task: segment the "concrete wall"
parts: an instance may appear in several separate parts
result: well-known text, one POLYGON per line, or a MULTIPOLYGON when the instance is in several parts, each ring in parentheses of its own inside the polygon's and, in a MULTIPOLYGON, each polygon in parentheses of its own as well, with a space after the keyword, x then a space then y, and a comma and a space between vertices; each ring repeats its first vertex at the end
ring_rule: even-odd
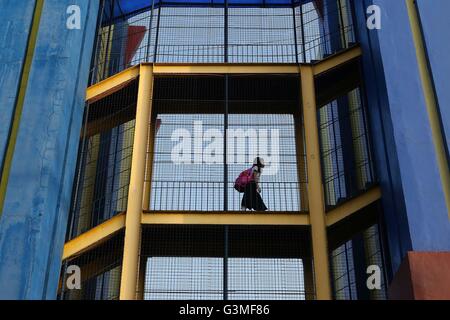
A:
MULTIPOLYGON (((407 9, 405 1, 379 0, 356 1, 358 34, 364 53, 363 61, 371 124, 374 143, 376 165, 383 191, 383 201, 393 272, 397 270, 408 250, 427 251, 450 250, 450 226, 435 153, 417 62, 407 9), (371 3, 380 6, 382 13, 382 29, 369 31, 366 27, 364 13, 371 3)), ((433 50, 444 50, 448 43, 441 46, 437 43, 433 43, 433 50)), ((437 20, 441 18, 430 12, 430 16, 437 20)), ((439 80, 445 85, 444 74, 439 80)))
MULTIPOLYGON (((0 299, 51 299, 55 298, 71 196, 85 96, 98 12, 98 1, 80 0, 45 0, 39 28, 38 37, 27 88, 23 111, 2 215, 0 219, 0 289, 0 299), (67 10, 68 5, 78 5, 81 9, 81 30, 70 30, 66 28, 67 10)), ((0 18, 17 19, 23 16, 23 5, 19 5, 20 10, 0 11, 0 18)))
POLYGON ((27 46, 29 32, 31 27, 35 1, 27 1, 18 7, 16 2, 8 0, 0 0, 0 15, 2 19, 2 28, 0 28, 0 127, 0 171, 1 169, 7 145, 16 99, 20 78, 22 68, 27 46))

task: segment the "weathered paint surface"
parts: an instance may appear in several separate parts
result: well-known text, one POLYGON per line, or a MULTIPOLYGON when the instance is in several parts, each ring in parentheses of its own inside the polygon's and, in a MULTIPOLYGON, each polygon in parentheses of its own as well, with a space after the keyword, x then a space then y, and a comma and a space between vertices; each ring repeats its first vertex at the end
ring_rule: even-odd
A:
MULTIPOLYGON (((55 299, 60 266, 69 209, 78 148, 78 139, 82 121, 85 94, 98 12, 98 1, 80 0, 45 0, 44 6, 24 104, 23 112, 8 185, 3 213, 0 224, 0 299, 55 299), (66 28, 67 10, 68 5, 78 5, 81 9, 81 30, 70 30, 66 28)), ((5 13, 2 9, 0 16, 9 15, 7 19, 13 19, 12 12, 5 13)), ((16 16, 23 15, 18 12, 16 16)))
POLYGON ((0 30, 0 129, 0 170, 3 161, 7 146, 10 128, 12 121, 20 79, 20 77, 27 45, 28 37, 31 26, 35 1, 27 1, 20 6, 14 1, 4 0, 0 0, 0 15, 2 23, 0 30))

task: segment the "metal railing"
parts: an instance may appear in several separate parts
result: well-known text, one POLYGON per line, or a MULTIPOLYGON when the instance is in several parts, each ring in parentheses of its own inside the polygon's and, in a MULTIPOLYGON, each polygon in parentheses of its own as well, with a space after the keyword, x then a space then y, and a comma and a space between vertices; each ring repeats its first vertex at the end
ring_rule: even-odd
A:
MULTIPOLYGON (((210 212, 215 211, 219 212, 224 211, 224 183, 220 181, 219 182, 201 181, 163 181, 152 180, 151 211, 160 212, 174 212, 187 211, 210 212)), ((299 198, 300 187, 298 182, 261 182, 261 195, 267 207, 269 212, 298 212, 302 210, 299 198)), ((233 188, 234 181, 228 183, 228 211, 240 211, 243 194, 238 192, 233 188)))

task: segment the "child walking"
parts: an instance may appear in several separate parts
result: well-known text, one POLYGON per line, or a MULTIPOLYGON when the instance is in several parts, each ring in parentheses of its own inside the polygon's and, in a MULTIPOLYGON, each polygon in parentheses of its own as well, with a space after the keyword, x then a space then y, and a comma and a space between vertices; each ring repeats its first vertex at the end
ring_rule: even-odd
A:
POLYGON ((265 167, 263 158, 257 157, 254 160, 253 165, 251 169, 251 177, 250 182, 246 184, 241 204, 241 210, 245 211, 246 210, 264 211, 268 210, 266 206, 260 195, 261 189, 259 184, 262 170, 265 167))

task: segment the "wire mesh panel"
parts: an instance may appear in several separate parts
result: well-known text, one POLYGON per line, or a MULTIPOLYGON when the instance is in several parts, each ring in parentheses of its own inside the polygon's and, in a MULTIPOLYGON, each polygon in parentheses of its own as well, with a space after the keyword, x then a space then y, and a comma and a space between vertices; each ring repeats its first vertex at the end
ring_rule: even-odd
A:
POLYGON ((331 0, 327 1, 311 1, 295 7, 295 16, 297 41, 299 56, 299 61, 308 63, 315 60, 320 60, 330 55, 348 47, 355 42, 355 38, 352 18, 351 13, 351 4, 350 0, 331 0))
POLYGON ((157 51, 155 62, 170 63, 213 63, 224 62, 224 8, 180 7, 161 7, 158 35, 157 51))
POLYGON ((148 61, 149 62, 154 61, 157 29, 157 25, 159 12, 156 8, 139 14, 128 19, 126 26, 127 31, 124 35, 125 47, 122 49, 124 53, 125 57, 123 69, 148 61))
POLYGON ((157 211, 223 211, 223 191, 224 187, 223 172, 223 153, 218 152, 215 156, 218 160, 213 159, 208 165, 203 162, 203 146, 202 133, 209 130, 218 130, 223 127, 223 115, 205 114, 185 114, 181 115, 161 114, 157 117, 161 127, 156 135, 153 165, 150 209, 157 211))
POLYGON ((263 299, 278 300, 300 300, 314 296, 312 280, 309 233, 306 229, 295 227, 268 226, 264 227, 236 226, 216 226, 161 225, 157 226, 146 226, 143 231, 140 264, 139 289, 138 296, 146 300, 211 300, 234 299, 259 300, 263 299))
POLYGON ((62 270, 60 284, 60 289, 58 298, 62 300, 115 300, 119 299, 120 284, 123 252, 123 244, 124 232, 118 232, 108 240, 92 249, 76 257, 68 259, 62 262, 62 270), (76 275, 80 275, 80 287, 74 287, 77 283, 76 275))
POLYGON ((296 63, 296 56, 293 12, 292 8, 238 8, 228 8, 228 18, 229 22, 228 33, 228 61, 234 63, 296 63))
POLYGON ((235 180, 241 172, 252 166, 254 158, 259 156, 265 159, 266 165, 261 180, 262 196, 266 199, 270 211, 297 212, 307 210, 306 191, 306 171, 304 150, 299 148, 298 141, 303 140, 302 129, 299 120, 298 77, 266 76, 254 77, 214 76, 195 77, 165 77, 156 79, 154 90, 154 110, 152 146, 148 150, 148 157, 153 164, 147 171, 146 181, 151 181, 150 211, 236 211, 241 209, 242 194, 233 189, 235 180), (227 157, 224 157, 225 145, 227 157))
POLYGON ((376 181, 374 174, 371 152, 370 140, 365 108, 362 102, 360 89, 356 89, 320 108, 318 112, 319 121, 323 174, 326 205, 330 208, 364 191, 373 186, 376 181))
POLYGON ((223 188, 224 190, 223 142, 220 137, 223 133, 225 107, 224 102, 225 91, 224 78, 220 76, 214 77, 164 77, 155 79, 154 94, 154 107, 156 120, 154 120, 154 146, 148 151, 153 163, 151 177, 147 177, 151 182, 150 210, 163 211, 222 211, 224 207, 223 188))
POLYGON ((326 33, 323 27, 324 16, 323 11, 323 6, 319 3, 309 2, 295 8, 296 29, 299 57, 299 61, 307 63, 316 60, 320 60, 327 52, 326 33))
POLYGON ((223 283, 222 279, 223 261, 223 229, 219 226, 191 226, 183 225, 177 226, 161 225, 159 226, 146 226, 143 230, 142 237, 139 278, 139 290, 138 295, 141 299, 150 300, 221 300, 223 295, 223 283))
POLYGON ((146 272, 146 280, 144 292, 144 300, 221 300, 223 295, 222 290, 222 278, 220 272, 212 272, 212 270, 223 270, 223 259, 219 258, 191 257, 152 257, 147 259, 146 272))
POLYGON ((239 174, 252 166, 256 157, 264 158, 265 164, 260 180, 261 195, 269 211, 275 211, 298 212, 307 210, 306 191, 306 159, 304 150, 299 146, 303 145, 302 125, 300 121, 299 80, 297 76, 246 76, 248 77, 236 76, 229 78, 227 130, 227 166, 228 188, 227 193, 228 201, 227 206, 228 210, 240 210, 242 195, 234 190, 234 183, 239 174))
POLYGON ((74 184, 73 199, 69 223, 68 238, 72 238, 90 229, 117 214, 126 210, 127 202, 134 134, 135 110, 137 83, 133 84, 113 94, 87 106, 85 113, 85 121, 81 136, 77 168, 74 184))
MULTIPOLYGON (((236 114, 230 114, 229 118, 228 141, 228 155, 227 168, 229 177, 228 184, 228 191, 229 199, 228 206, 229 210, 240 210, 242 194, 238 193, 234 188, 234 181, 242 171, 251 167, 256 156, 261 156, 267 165, 263 170, 260 182, 261 195, 269 211, 303 211, 307 209, 307 204, 300 201, 300 183, 306 188, 306 181, 299 181, 297 163, 296 140, 294 118, 293 114, 264 114, 260 115, 236 114)), ((298 155, 304 162, 304 154, 298 155)))
POLYGON ((313 278, 310 242, 310 234, 307 228, 297 227, 271 226, 229 226, 228 268, 227 272, 228 278, 228 299, 233 300, 297 300, 314 299, 315 293, 313 278))
POLYGON ((142 62, 150 62, 154 61, 159 11, 155 6, 150 6, 133 14, 127 15, 115 20, 110 18, 120 9, 116 0, 106 0, 101 2, 100 22, 97 31, 96 43, 93 64, 91 70, 90 83, 94 84, 130 67, 138 64, 142 62))
POLYGON ((136 64, 144 62, 180 63, 288 63, 309 62, 322 59, 328 55, 349 47, 355 41, 350 0, 332 0, 310 1, 303 3, 295 1, 290 5, 263 5, 255 3, 244 6, 229 5, 214 3, 198 5, 187 3, 167 3, 150 0, 146 8, 112 19, 113 13, 121 10, 115 0, 102 1, 101 19, 98 29, 96 46, 91 75, 91 83, 95 83, 136 64))
POLYGON ((335 299, 340 300, 383 300, 387 298, 387 287, 385 273, 385 264, 383 258, 383 254, 379 229, 379 225, 376 224, 361 232, 332 251, 330 257, 335 299), (368 275, 366 271, 368 266, 375 266, 380 272, 380 287, 369 289, 367 283, 368 275))

